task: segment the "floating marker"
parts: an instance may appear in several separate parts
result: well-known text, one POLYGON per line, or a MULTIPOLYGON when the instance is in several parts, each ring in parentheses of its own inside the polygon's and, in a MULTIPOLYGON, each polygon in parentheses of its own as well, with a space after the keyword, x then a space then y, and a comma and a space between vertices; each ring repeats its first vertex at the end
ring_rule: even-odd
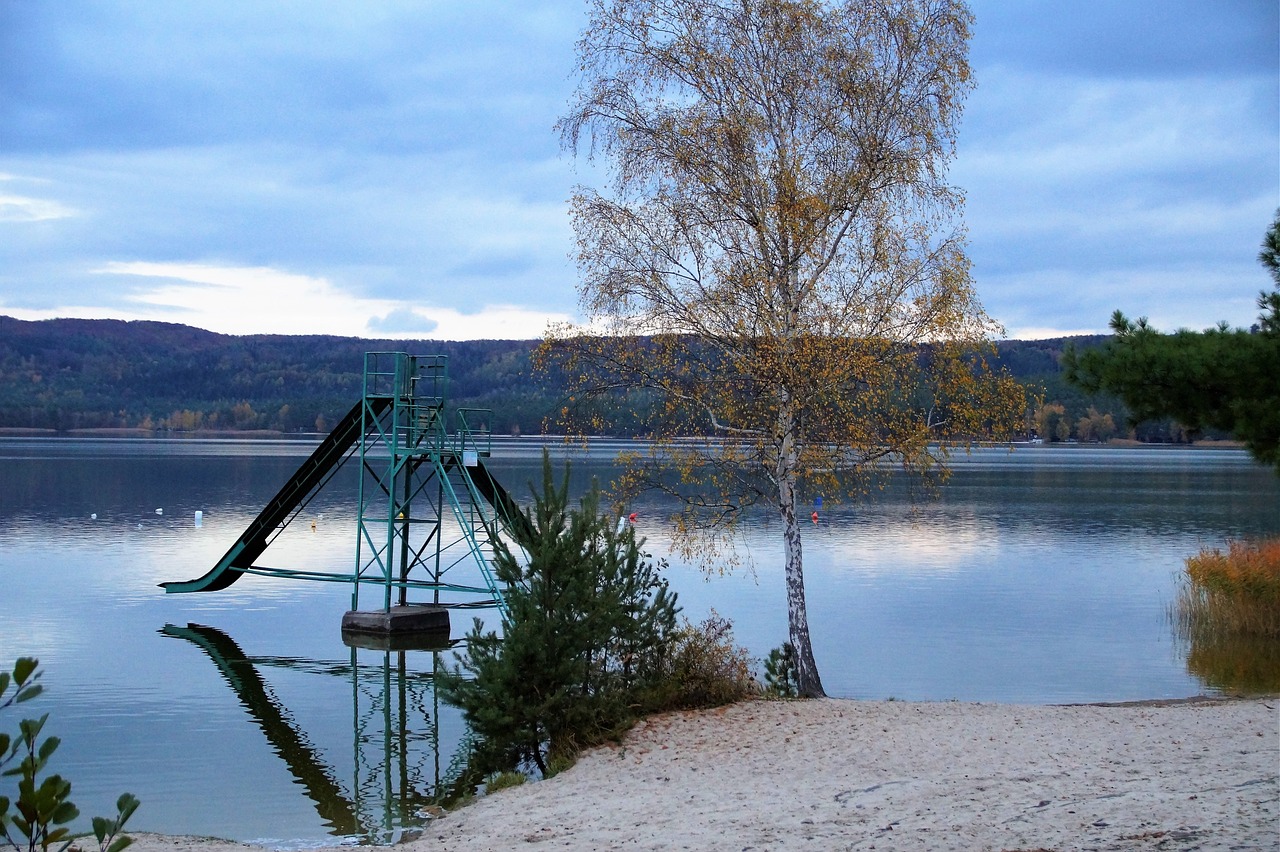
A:
POLYGON ((97 520, 97 514, 93 512, 90 516, 91 520, 97 520))
POLYGON ((196 510, 194 514, 194 523, 196 527, 201 527, 203 520, 203 515, 202 510, 196 510))
POLYGON ((156 508, 155 510, 155 514, 158 515, 163 515, 163 509, 161 508, 156 508))

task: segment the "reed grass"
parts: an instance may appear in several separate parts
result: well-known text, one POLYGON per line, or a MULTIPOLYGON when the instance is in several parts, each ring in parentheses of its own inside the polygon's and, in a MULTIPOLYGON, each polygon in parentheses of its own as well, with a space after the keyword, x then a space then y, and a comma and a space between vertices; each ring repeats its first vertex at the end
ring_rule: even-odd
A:
POLYGON ((1180 631, 1188 636, 1248 636, 1280 638, 1280 537, 1252 540, 1229 541, 1225 552, 1217 548, 1206 548, 1186 560, 1186 581, 1180 590, 1176 608, 1180 631))
POLYGON ((1228 542, 1226 551, 1208 547, 1186 560, 1184 580, 1171 613, 1178 635, 1189 642, 1188 669, 1212 687, 1233 692, 1272 694, 1280 691, 1280 537, 1249 541, 1241 540, 1228 542))

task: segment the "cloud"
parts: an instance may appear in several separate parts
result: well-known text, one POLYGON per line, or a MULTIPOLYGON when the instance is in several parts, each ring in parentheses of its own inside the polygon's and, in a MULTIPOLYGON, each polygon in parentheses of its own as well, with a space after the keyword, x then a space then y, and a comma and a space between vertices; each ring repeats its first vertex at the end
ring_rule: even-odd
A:
POLYGON ((62 305, 40 310, 0 308, 18 319, 32 320, 65 317, 108 319, 142 319, 186 324, 225 334, 322 334, 371 338, 460 340, 485 338, 502 339, 533 339, 541 336, 549 324, 571 320, 568 314, 506 304, 488 305, 468 314, 453 308, 352 295, 324 279, 269 268, 136 261, 110 263, 92 271, 106 279, 137 278, 146 283, 133 291, 125 306, 115 308, 90 305, 62 305))
MULTIPOLYGON (((306 6, 198 1, 146 6, 63 0, 56 4, 0 4, 0 301, 14 313, 160 319, 294 333, 404 333, 434 324, 433 337, 537 335, 548 318, 570 317, 575 302, 574 241, 565 202, 575 181, 603 186, 603 166, 561 157, 553 125, 572 91, 573 47, 585 14, 577 0, 448 4, 395 0, 356 7, 341 0, 316 0, 306 6), (235 282, 250 279, 281 292, 252 294, 235 282)), ((1111 310, 1165 315, 1164 325, 1248 324, 1262 279, 1252 257, 1277 204, 1280 84, 1275 73, 1278 24, 1275 3, 1184 0, 1086 0, 1054 5, 972 0, 976 20, 971 60, 979 86, 968 99, 952 180, 969 193, 966 214, 977 288, 993 318, 1018 331, 1105 329, 1111 310)))
POLYGON ((79 211, 56 200, 9 193, 2 190, 5 184, 47 184, 47 181, 25 178, 19 175, 0 172, 0 222, 38 222, 69 218, 79 215, 79 211))
POLYGON ((0 194, 0 222, 34 222, 67 218, 77 215, 76 211, 55 201, 15 195, 0 194))
POLYGON ((1089 273, 1065 267, 1030 270, 1012 270, 1004 274, 982 276, 981 285, 988 310, 1002 318, 1010 339, 1030 339, 1081 334, 1108 333, 1107 323, 1117 308, 1130 317, 1147 316, 1154 327, 1168 332, 1182 327, 1200 331, 1224 320, 1234 327, 1249 327, 1257 318, 1256 296, 1265 284, 1261 271, 1243 263, 1236 268, 1207 265, 1154 269, 1146 267, 1108 268, 1089 273), (1203 303, 1203 293, 1215 294, 1210 308, 1203 303), (1045 323, 1046 316, 1056 322, 1045 323))
MULTIPOLYGON (((987 310, 1006 325, 1010 337, 1056 336, 1056 332, 1105 332, 1111 311, 1150 315, 1159 328, 1206 327, 1221 319, 1245 327, 1256 319, 1255 295, 1267 282, 1254 261, 1260 239, 1275 210, 1280 91, 1274 74, 1257 74, 1253 64, 1238 73, 1208 72, 1201 61, 1190 63, 1178 74, 1170 64, 1154 63, 1142 74, 1103 61, 1048 63, 1020 54, 983 68, 966 117, 953 179, 969 191, 966 210, 975 280, 987 310)), ((1166 51, 1181 43, 1180 36, 1170 36, 1166 51)), ((1029 41, 1047 37, 1038 29, 1029 41)))
POLYGON ((438 328, 438 322, 430 319, 410 308, 400 308, 389 313, 385 316, 371 318, 367 326, 369 330, 379 336, 399 334, 409 334, 419 336, 427 336, 438 328))

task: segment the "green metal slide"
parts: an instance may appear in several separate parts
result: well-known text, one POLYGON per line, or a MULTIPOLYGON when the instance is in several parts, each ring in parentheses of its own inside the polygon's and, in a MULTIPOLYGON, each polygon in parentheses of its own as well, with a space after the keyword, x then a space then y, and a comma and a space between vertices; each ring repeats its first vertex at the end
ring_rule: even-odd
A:
POLYGON ((264 551, 279 528, 307 501, 308 497, 337 469, 360 440, 364 426, 363 413, 367 405, 375 418, 392 405, 390 397, 369 397, 359 402, 352 408, 267 504, 215 566, 203 576, 189 581, 172 581, 159 584, 169 593, 213 591, 224 589, 236 582, 264 551))
POLYGON ((528 520, 512 496, 495 478, 486 465, 481 461, 476 466, 465 471, 479 496, 496 510, 508 529, 522 542, 532 539, 532 528, 528 520))

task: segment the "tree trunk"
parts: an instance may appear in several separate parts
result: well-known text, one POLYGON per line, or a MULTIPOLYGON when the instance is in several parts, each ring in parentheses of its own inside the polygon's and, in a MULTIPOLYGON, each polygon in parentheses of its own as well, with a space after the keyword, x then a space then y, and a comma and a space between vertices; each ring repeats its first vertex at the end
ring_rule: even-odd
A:
POLYGON ((808 623, 803 571, 801 533, 796 511, 797 497, 796 491, 798 459, 788 428, 784 434, 778 461, 777 480, 779 492, 779 508, 784 528, 785 556, 785 581, 788 605, 789 641, 794 649, 799 695, 808 698, 824 697, 825 693, 813 655, 808 623))
POLYGON ((788 606, 789 640, 794 649, 799 693, 803 697, 824 697, 825 693, 813 655, 808 623, 802 560, 801 536, 796 516, 794 494, 793 490, 789 507, 784 505, 782 514, 784 525, 785 547, 785 580, 788 606))

